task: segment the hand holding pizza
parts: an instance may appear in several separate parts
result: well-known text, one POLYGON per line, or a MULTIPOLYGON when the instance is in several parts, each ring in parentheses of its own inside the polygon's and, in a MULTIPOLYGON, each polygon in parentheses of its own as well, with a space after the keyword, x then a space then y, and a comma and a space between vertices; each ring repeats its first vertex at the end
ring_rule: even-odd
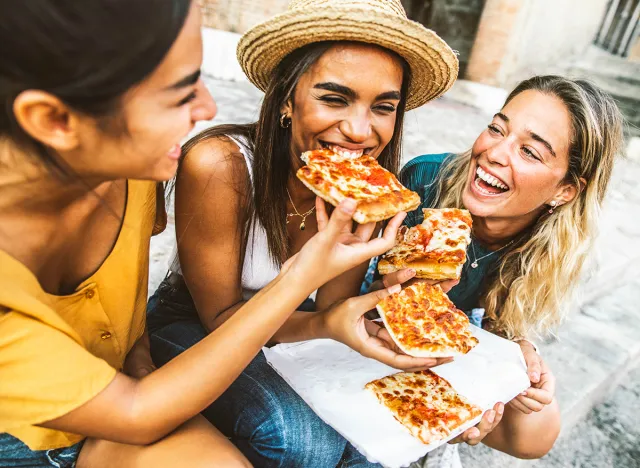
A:
POLYGON ((404 370, 420 370, 436 366, 451 361, 453 358, 418 358, 407 355, 399 349, 385 328, 380 326, 364 317, 365 313, 375 307, 377 303, 389 295, 400 291, 400 285, 396 284, 390 288, 378 290, 366 295, 354 297, 336 304, 319 314, 322 319, 323 335, 345 344, 366 357, 372 358, 392 367, 404 370))
POLYGON ((474 446, 478 444, 490 433, 494 430, 501 421, 504 410, 504 404, 499 402, 495 404, 493 408, 485 412, 479 424, 465 431, 457 437, 448 442, 451 444, 464 443, 474 446))
POLYGON ((343 200, 333 212, 330 218, 327 213, 324 201, 316 197, 316 215, 319 232, 308 241, 298 253, 285 262, 281 271, 282 275, 291 272, 297 280, 303 279, 305 289, 314 290, 340 274, 357 266, 386 251, 394 245, 397 231, 406 215, 404 212, 396 214, 387 224, 381 237, 370 239, 375 229, 376 223, 360 224, 352 233, 352 216, 356 209, 356 201, 349 199, 343 200))
POLYGON ((520 340, 518 343, 522 350, 527 366, 527 372, 532 386, 508 403, 511 407, 523 413, 528 414, 541 411, 546 406, 553 402, 555 391, 555 385, 556 379, 546 364, 530 342, 526 340, 520 340))

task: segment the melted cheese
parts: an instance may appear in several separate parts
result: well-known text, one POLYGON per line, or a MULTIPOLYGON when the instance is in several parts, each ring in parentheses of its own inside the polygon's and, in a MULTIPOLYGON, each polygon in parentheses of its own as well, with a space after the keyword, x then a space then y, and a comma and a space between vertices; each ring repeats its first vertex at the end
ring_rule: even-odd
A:
POLYGON ((446 437, 454 430, 482 413, 481 409, 471 403, 453 389, 449 382, 431 371, 424 371, 399 373, 370 382, 365 387, 374 393, 382 404, 386 406, 393 414, 396 419, 402 424, 416 437, 426 444, 440 440, 446 437))

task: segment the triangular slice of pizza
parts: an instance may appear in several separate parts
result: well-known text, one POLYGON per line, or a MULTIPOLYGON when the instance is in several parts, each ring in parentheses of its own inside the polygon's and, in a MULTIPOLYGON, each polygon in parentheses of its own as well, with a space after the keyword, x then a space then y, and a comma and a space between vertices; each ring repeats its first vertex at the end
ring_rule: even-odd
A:
POLYGON ((429 370, 414 372, 402 372, 369 382, 365 387, 374 393, 380 402, 390 410, 395 418, 417 438, 425 444, 429 444, 444 439, 460 426, 482 414, 482 409, 471 403, 464 397, 456 392, 447 380, 429 370))
POLYGON ((407 354, 416 357, 447 357, 465 354, 478 344, 478 340, 472 334, 468 317, 453 304, 439 285, 431 285, 425 282, 418 282, 397 293, 388 296, 377 304, 377 309, 384 323, 387 330, 400 349, 407 354))
POLYGON ((381 221, 389 218, 402 211, 411 211, 417 208, 420 203, 419 195, 403 186, 393 174, 380 166, 375 158, 365 155, 355 158, 336 153, 327 149, 304 152, 301 158, 307 165, 299 169, 296 175, 311 191, 326 201, 336 206, 345 198, 353 198, 357 203, 357 209, 352 218, 360 224, 381 221))

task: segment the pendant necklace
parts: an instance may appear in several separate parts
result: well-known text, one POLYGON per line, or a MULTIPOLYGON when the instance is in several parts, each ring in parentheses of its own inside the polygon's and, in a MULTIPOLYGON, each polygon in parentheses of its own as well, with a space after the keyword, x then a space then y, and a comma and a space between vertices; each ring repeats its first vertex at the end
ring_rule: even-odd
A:
POLYGON ((506 248, 512 244, 516 240, 514 239, 512 240, 508 243, 502 247, 483 256, 479 258, 477 258, 473 242, 473 238, 470 243, 471 245, 472 250, 474 259, 470 266, 474 269, 478 267, 478 262, 481 260, 491 256, 492 255, 506 248))
POLYGON ((286 218, 287 216, 286 224, 289 224, 290 217, 297 216, 302 218, 302 221, 298 228, 302 231, 304 231, 306 227, 305 221, 307 216, 309 216, 315 209, 315 204, 311 209, 304 213, 299 213, 297 209, 287 188, 286 187, 286 191, 295 213, 287 213, 286 218))

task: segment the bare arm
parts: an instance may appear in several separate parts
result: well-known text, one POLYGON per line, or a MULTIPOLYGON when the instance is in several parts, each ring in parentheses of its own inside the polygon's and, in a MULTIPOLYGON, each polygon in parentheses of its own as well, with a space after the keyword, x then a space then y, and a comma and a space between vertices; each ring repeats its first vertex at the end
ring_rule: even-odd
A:
MULTIPOLYGON (((45 427, 128 444, 147 444, 155 442, 211 404, 231 383, 297 306, 309 293, 335 276, 390 248, 403 217, 398 215, 390 224, 383 238, 367 241, 356 235, 345 235, 342 229, 350 220, 356 204, 346 200, 334 213, 328 224, 306 244, 301 251, 284 265, 280 275, 211 334, 161 368, 140 380, 136 380, 121 373, 117 374, 109 386, 90 401, 63 416, 42 424, 45 427)), ((380 300, 389 291, 381 291, 380 300)), ((368 238, 374 229, 370 226, 368 238)))

